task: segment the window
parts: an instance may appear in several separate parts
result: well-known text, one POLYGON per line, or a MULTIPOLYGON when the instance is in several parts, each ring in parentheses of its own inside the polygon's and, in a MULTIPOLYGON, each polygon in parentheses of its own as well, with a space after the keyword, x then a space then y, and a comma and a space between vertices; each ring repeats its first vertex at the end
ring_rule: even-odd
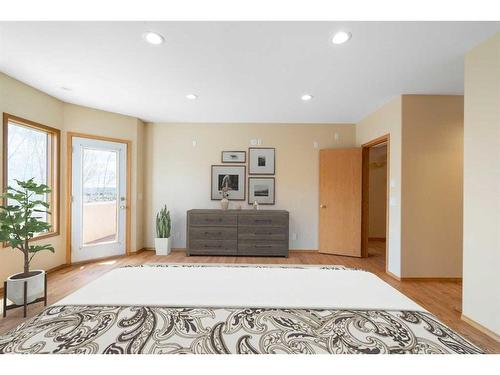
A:
POLYGON ((38 183, 48 184, 52 192, 41 198, 50 204, 51 215, 44 215, 41 219, 50 223, 52 227, 50 232, 38 234, 34 239, 41 239, 59 234, 59 156, 60 130, 4 113, 3 118, 3 191, 9 186, 16 188, 17 184, 14 180, 26 180, 32 178, 38 183))

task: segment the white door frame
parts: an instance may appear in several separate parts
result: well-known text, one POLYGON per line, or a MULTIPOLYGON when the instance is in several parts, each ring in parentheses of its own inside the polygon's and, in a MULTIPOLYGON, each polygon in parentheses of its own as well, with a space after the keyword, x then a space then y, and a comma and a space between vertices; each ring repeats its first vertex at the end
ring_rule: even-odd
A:
POLYGON ((72 150, 73 138, 77 137, 87 139, 104 141, 125 144, 126 146, 126 179, 125 183, 126 187, 126 198, 124 203, 125 207, 125 251, 123 255, 130 255, 131 231, 131 209, 130 211, 131 197, 131 141, 127 140, 79 133, 68 132, 66 145, 67 151, 67 166, 66 170, 67 174, 66 205, 67 210, 66 223, 66 264, 73 264, 74 260, 72 256, 72 218, 73 214, 71 201, 73 188, 72 178, 73 170, 73 154, 72 150))

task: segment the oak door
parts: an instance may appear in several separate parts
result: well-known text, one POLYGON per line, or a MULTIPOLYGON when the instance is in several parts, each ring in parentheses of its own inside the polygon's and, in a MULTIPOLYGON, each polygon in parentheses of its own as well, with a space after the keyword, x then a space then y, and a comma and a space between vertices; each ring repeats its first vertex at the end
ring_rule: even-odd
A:
POLYGON ((326 149, 320 151, 320 190, 319 195, 320 199, 319 220, 319 251, 323 253, 361 257, 362 186, 362 148, 350 148, 348 149, 326 149))

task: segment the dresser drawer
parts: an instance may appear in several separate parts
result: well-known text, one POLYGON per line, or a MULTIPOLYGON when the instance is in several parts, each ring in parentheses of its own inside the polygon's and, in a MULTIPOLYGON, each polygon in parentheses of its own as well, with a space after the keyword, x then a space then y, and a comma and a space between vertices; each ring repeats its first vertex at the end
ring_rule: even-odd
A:
POLYGON ((190 225, 195 226, 237 226, 237 215, 217 214, 190 214, 189 221, 190 225))
POLYGON ((238 245, 236 240, 189 240, 189 251, 190 255, 216 254, 227 255, 236 255, 238 245))
POLYGON ((191 228, 189 235, 190 240, 205 240, 209 239, 226 240, 237 240, 237 234, 238 232, 236 227, 226 227, 222 226, 208 227, 199 226, 191 228))
POLYGON ((287 211, 281 210, 262 210, 258 211, 248 210, 233 210, 225 211, 214 209, 195 209, 188 211, 187 226, 187 255, 242 256, 288 256, 289 236, 289 215, 287 211))
POLYGON ((238 229, 238 240, 273 240, 286 241, 288 237, 288 232, 286 227, 262 226, 239 226, 238 229))
POLYGON ((253 214, 251 215, 240 215, 238 218, 238 225, 243 226, 271 226, 288 227, 288 215, 264 214, 253 214))
POLYGON ((288 256, 288 247, 287 242, 283 241, 267 242, 269 241, 239 241, 238 244, 238 255, 257 256, 264 256, 268 255, 273 256, 288 256))

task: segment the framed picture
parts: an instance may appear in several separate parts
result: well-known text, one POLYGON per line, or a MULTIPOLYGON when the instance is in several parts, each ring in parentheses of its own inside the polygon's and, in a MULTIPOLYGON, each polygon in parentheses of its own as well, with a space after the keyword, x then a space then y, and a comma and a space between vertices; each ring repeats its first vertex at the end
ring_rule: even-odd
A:
POLYGON ((275 148, 249 148, 249 174, 254 175, 275 175, 275 148))
POLYGON ((232 200, 245 200, 245 190, 246 166, 237 166, 215 165, 211 165, 211 200, 221 200, 223 197, 223 189, 226 185, 228 189, 228 194, 227 199, 232 200))
POLYGON ((248 203, 252 205, 255 201, 261 205, 275 205, 275 177, 249 177, 248 182, 248 188, 249 192, 248 199, 248 203))
POLYGON ((222 151, 221 162, 224 163, 246 163, 246 151, 222 151))

